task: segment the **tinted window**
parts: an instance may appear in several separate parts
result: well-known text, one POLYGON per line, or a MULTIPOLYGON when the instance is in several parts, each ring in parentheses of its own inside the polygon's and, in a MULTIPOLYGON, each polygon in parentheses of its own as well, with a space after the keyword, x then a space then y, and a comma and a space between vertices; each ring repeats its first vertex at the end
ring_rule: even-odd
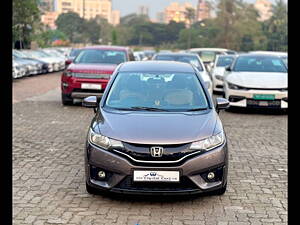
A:
POLYGON ((197 56, 188 56, 170 55, 157 55, 155 58, 155 60, 171 61, 175 61, 189 63, 193 65, 198 68, 199 71, 203 71, 203 69, 199 60, 197 56))
POLYGON ((234 59, 234 57, 228 56, 221 56, 217 58, 219 59, 218 60, 216 66, 219 67, 225 67, 232 64, 232 63, 234 59))
POLYGON ((82 50, 82 51, 77 57, 74 61, 74 63, 83 63, 96 64, 100 63, 111 64, 119 64, 126 61, 126 51, 106 50, 88 49, 86 50, 82 50))
POLYGON ((269 56, 240 56, 236 61, 236 62, 233 69, 235 71, 240 71, 259 72, 287 72, 286 67, 283 62, 281 58, 277 57, 269 56))
POLYGON ((163 110, 178 111, 184 111, 199 108, 208 108, 208 103, 204 91, 195 73, 144 73, 120 72, 117 76, 107 97, 105 105, 111 108, 120 109, 129 109, 133 107, 155 107, 163 110))

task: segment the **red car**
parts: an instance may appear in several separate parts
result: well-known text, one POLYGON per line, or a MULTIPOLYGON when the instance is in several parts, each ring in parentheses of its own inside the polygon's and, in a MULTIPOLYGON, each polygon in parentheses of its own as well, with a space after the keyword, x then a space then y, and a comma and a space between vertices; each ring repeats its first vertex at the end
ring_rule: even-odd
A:
POLYGON ((69 105, 73 104, 73 100, 81 100, 86 97, 92 95, 96 96, 101 97, 104 91, 111 76, 118 64, 128 61, 134 61, 134 57, 133 53, 130 49, 126 47, 112 46, 93 46, 84 48, 76 58, 72 61, 68 59, 68 64, 70 64, 67 69, 63 73, 61 79, 62 101, 62 105, 69 105))

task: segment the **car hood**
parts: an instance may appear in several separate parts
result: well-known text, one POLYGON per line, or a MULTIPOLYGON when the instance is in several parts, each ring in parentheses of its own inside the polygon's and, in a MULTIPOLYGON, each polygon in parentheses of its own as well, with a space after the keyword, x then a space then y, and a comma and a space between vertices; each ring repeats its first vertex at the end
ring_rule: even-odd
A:
POLYGON ((177 144, 188 143, 206 138, 212 135, 216 124, 216 112, 212 110, 200 112, 178 113, 164 113, 156 112, 154 113, 146 112, 114 113, 102 111, 101 115, 96 119, 93 126, 95 130, 105 136, 128 143, 147 144, 177 144))
POLYGON ((225 67, 215 67, 213 73, 215 75, 223 76, 225 71, 225 67))
POLYGON ((78 72, 87 72, 94 71, 101 72, 99 71, 106 72, 113 73, 113 72, 117 66, 116 64, 76 64, 72 63, 68 68, 70 70, 78 72))
POLYGON ((256 88, 265 88, 269 89, 274 88, 286 88, 287 86, 288 78, 287 73, 269 72, 230 72, 226 77, 226 81, 230 83, 238 85, 243 87, 256 88))

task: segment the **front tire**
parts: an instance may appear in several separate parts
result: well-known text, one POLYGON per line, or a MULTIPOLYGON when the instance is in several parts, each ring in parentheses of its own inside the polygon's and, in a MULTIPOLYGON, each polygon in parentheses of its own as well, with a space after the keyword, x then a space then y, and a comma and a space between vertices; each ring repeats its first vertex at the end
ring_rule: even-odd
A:
POLYGON ((63 93, 61 97, 62 103, 64 106, 68 106, 73 105, 73 99, 68 97, 64 94, 63 93))

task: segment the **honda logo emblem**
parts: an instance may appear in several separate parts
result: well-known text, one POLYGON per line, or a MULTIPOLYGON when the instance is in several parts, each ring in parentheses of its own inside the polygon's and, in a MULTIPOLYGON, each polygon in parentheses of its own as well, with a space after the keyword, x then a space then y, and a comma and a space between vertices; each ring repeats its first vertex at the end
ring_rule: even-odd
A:
POLYGON ((162 157, 164 149, 162 148, 164 147, 151 147, 150 150, 151 156, 154 157, 162 157))

